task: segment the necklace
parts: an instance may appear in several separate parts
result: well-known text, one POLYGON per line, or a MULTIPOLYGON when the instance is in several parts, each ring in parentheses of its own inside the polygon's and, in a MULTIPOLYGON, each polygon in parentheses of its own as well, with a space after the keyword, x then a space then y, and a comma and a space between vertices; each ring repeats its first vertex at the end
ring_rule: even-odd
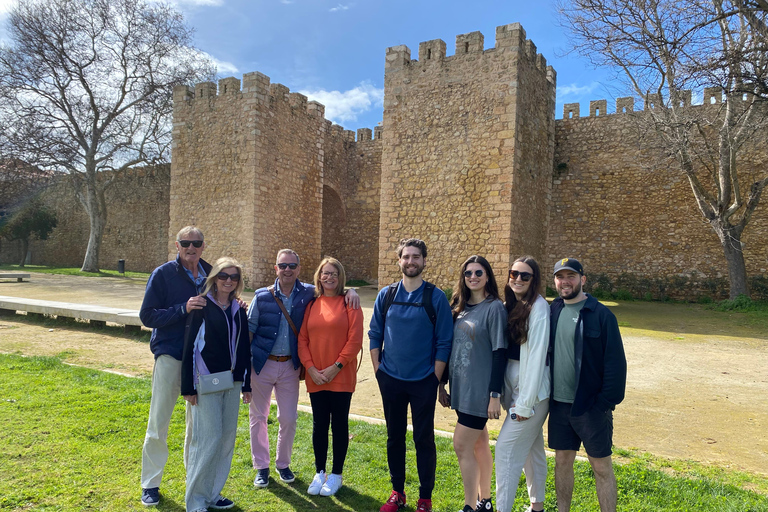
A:
POLYGON ((225 309, 230 305, 231 301, 227 300, 223 302, 219 301, 217 297, 216 299, 214 296, 214 301, 223 309, 225 309))

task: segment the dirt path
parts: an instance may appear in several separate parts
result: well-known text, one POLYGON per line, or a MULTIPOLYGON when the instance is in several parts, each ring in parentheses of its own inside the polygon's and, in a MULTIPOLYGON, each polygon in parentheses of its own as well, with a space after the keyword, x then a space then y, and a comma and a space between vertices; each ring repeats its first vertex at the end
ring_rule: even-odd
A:
MULTIPOLYGON (((721 334, 690 336, 681 342, 666 332, 651 336, 637 329, 622 328, 629 366, 627 396, 615 413, 615 445, 671 458, 688 459, 761 474, 768 474, 768 384, 766 339, 728 337, 721 334)), ((94 331, 66 326, 42 326, 20 317, 4 316, 0 318, 0 352, 30 355, 62 355, 66 362, 146 377, 151 373, 153 360, 146 343, 127 339, 116 330, 94 331)), ((0 282, 0 295, 100 304, 139 309, 144 291, 144 281, 136 279, 107 279, 34 274, 30 283, 0 282)), ((358 385, 352 404, 353 413, 382 418, 380 398, 367 353, 359 374, 358 385)), ((452 430, 455 417, 453 413, 438 406, 436 428, 452 430)), ((358 289, 362 298, 367 325, 371 315, 375 289, 358 289)), ((501 422, 490 422, 489 428, 499 430, 501 422)), ((301 403, 309 403, 306 393, 302 392, 301 403)))

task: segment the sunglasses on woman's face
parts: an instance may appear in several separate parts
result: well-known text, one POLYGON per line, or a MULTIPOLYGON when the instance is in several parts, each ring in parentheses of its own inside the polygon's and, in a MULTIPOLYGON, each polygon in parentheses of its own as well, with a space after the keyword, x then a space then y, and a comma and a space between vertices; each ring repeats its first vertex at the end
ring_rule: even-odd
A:
POLYGON ((191 245, 190 244, 194 246, 196 248, 201 248, 204 242, 201 240, 179 240, 180 247, 187 248, 191 245))
MULTIPOLYGON (((469 270, 464 270, 463 274, 465 278, 471 278, 473 274, 473 271, 469 270)), ((474 276, 479 277, 483 276, 484 272, 484 270, 480 269, 478 269, 474 271, 474 276)))
POLYGON ((523 282, 527 282, 531 280, 533 276, 533 274, 528 272, 522 272, 514 270, 510 270, 509 273, 509 277, 513 280, 517 280, 518 276, 523 282))
POLYGON ((230 278, 233 282, 238 282, 240 279, 240 274, 238 273, 232 274, 228 274, 224 272, 220 272, 216 276, 218 280, 225 281, 230 278))

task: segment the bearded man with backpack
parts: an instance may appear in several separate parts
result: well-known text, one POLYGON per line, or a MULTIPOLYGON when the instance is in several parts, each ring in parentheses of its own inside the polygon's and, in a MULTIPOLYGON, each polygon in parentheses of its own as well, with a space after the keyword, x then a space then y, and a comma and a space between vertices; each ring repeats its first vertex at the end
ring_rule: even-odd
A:
POLYGON ((431 497, 435 482, 436 454, 434 435, 434 416, 438 385, 450 356, 453 333, 453 324, 450 306, 444 292, 424 280, 421 276, 426 264, 427 248, 423 241, 415 238, 401 239, 397 252, 403 279, 381 290, 377 297, 369 331, 370 351, 376 378, 380 388, 387 427, 387 458, 393 490, 380 512, 396 512, 405 507, 405 473, 407 413, 410 404, 413 423, 413 432, 420 486, 416 512, 432 512, 431 497))

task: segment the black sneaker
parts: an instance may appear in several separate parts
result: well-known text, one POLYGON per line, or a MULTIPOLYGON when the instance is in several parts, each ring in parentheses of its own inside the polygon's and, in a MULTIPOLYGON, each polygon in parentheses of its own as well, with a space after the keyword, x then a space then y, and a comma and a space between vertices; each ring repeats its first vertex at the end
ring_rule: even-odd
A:
POLYGON ((286 483, 291 483, 295 481, 295 476, 293 472, 287 467, 282 469, 278 468, 277 469, 281 480, 286 483))
POLYGON ((218 495, 217 500, 214 504, 209 505, 209 508, 216 509, 228 509, 233 507, 234 503, 232 500, 225 498, 221 495, 218 495))
POLYGON ((459 512, 475 512, 475 509, 470 506, 472 505, 464 505, 463 509, 459 512))
POLYGON ((157 506, 159 502, 160 495, 159 494, 159 488, 155 487, 155 488, 142 489, 141 503, 145 506, 157 506))
POLYGON ((269 475, 270 471, 269 468, 265 468, 257 470, 257 474, 254 481, 254 486, 258 488, 264 488, 268 486, 269 480, 269 475))
POLYGON ((493 512, 493 507, 491 498, 486 498, 478 502, 475 512, 493 512))

